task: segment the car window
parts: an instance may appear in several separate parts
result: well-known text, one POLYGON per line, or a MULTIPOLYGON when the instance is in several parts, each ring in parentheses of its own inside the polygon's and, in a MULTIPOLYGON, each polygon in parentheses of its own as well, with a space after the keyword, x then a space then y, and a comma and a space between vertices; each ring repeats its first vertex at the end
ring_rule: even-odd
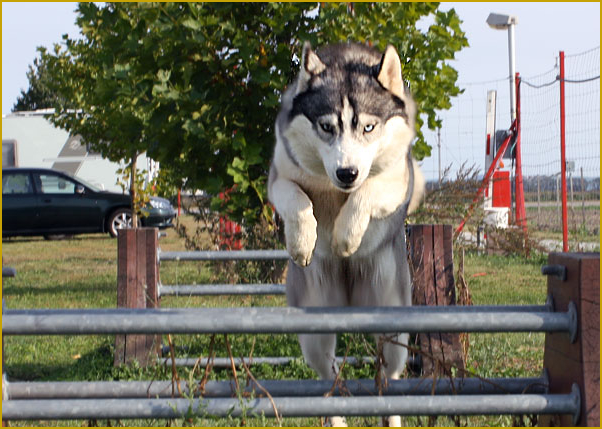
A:
POLYGON ((33 193, 32 183, 31 182, 30 175, 27 173, 14 173, 9 174, 3 174, 2 179, 2 195, 19 194, 29 194, 33 193))
POLYGON ((51 174, 39 174, 40 192, 44 194, 75 194, 76 183, 62 176, 55 175, 51 174))

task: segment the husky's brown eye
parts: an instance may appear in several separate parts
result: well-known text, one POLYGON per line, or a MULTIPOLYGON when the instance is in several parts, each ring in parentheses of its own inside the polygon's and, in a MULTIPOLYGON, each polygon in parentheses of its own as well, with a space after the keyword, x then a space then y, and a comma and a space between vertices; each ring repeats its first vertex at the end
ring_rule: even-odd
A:
POLYGON ((373 131, 375 127, 375 125, 373 124, 369 124, 364 127, 364 131, 365 133, 369 133, 373 131))
POLYGON ((319 124, 322 130, 327 133, 333 133, 333 129, 332 125, 328 123, 320 122, 319 124))

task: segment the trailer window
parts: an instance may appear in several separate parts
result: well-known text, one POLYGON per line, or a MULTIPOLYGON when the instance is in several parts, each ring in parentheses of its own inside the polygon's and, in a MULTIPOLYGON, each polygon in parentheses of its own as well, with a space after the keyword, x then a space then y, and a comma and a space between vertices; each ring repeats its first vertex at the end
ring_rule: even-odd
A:
POLYGON ((2 167, 12 167, 16 166, 16 146, 17 142, 14 140, 2 140, 2 167))

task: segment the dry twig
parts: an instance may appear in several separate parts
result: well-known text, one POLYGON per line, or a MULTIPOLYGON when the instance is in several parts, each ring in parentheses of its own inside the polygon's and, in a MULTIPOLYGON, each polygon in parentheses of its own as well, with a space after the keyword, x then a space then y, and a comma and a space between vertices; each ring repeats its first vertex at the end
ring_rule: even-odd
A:
POLYGON ((271 403, 274 411, 275 417, 280 427, 282 426, 282 418, 271 395, 255 378, 252 374, 244 360, 244 359, 241 355, 241 361, 242 365, 245 370, 247 375, 260 390, 267 396, 271 403))

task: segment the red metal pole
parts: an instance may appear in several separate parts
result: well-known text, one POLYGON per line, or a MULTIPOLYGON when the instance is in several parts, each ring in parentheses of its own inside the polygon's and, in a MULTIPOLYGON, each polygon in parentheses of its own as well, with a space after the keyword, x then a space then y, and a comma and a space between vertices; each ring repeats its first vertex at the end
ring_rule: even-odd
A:
POLYGON ((520 100, 520 77, 519 73, 516 73, 516 111, 517 113, 516 128, 515 161, 516 159, 515 170, 515 219, 517 225, 521 226, 526 236, 527 232, 526 213, 525 208, 522 170, 521 149, 521 123, 520 100))
POLYGON ((565 141, 565 127, 566 123, 565 118, 565 82, 564 51, 560 51, 560 134, 561 156, 561 167, 562 201, 562 223, 563 245, 563 251, 568 253, 568 222, 567 199, 566 168, 565 141))

